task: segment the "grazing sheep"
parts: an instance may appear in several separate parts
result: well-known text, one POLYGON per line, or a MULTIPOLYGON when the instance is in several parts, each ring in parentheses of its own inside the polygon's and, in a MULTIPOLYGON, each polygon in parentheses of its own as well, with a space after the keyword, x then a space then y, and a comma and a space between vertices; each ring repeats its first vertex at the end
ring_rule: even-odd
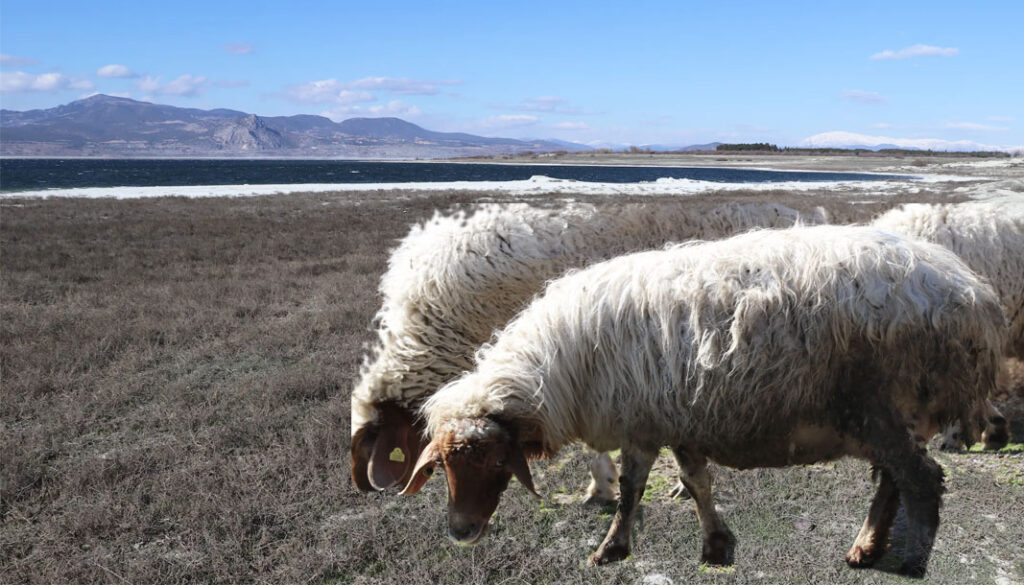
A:
MULTIPOLYGON (((886 212, 871 223, 872 227, 939 244, 955 252, 975 272, 988 279, 1000 297, 1003 308, 1009 320, 1010 346, 1013 357, 1024 360, 1024 218, 1019 211, 1007 206, 982 202, 969 202, 960 204, 929 205, 925 204, 911 204, 886 212)), ((982 439, 987 449, 998 449, 1006 445, 1009 439, 1007 419, 989 402, 985 416, 986 426, 982 439)), ((952 450, 964 448, 960 424, 952 424, 943 431, 942 448, 952 450)))
POLYGON ((881 481, 863 528, 845 559, 852 566, 870 566, 884 551, 899 502, 909 518, 903 572, 920 576, 924 573, 937 527, 944 472, 923 447, 943 422, 959 418, 970 421, 994 383, 1006 339, 1005 319, 994 291, 945 248, 862 227, 823 226, 750 232, 727 240, 622 256, 555 280, 481 352, 475 370, 449 384, 424 403, 423 411, 431 440, 421 455, 404 493, 417 493, 437 465, 445 466, 449 491, 449 538, 463 544, 479 541, 512 475, 535 494, 527 458, 552 455, 569 442, 582 441, 598 451, 622 448, 619 507, 609 533, 590 561, 597 564, 620 560, 630 554, 630 529, 652 465, 662 445, 671 447, 681 468, 681 479, 694 500, 704 535, 702 562, 727 564, 731 535, 713 506, 707 460, 738 468, 805 464, 850 455, 871 461, 881 481))
MULTIPOLYGON (((557 210, 520 205, 485 205, 470 217, 463 213, 447 216, 437 214, 423 225, 416 225, 393 253, 380 287, 384 302, 376 317, 379 340, 373 361, 367 360, 352 395, 352 475, 354 483, 365 492, 405 484, 425 443, 415 413, 420 404, 444 384, 473 366, 473 353, 542 289, 544 282, 574 267, 579 267, 628 252, 664 246, 669 241, 719 238, 755 227, 788 227, 800 220, 822 223, 823 210, 806 219, 793 209, 773 204, 729 204, 712 207, 636 204, 618 206, 601 211, 591 205, 573 204, 557 210)), ((615 466, 606 454, 592 462, 591 501, 613 501, 616 478, 615 466)))

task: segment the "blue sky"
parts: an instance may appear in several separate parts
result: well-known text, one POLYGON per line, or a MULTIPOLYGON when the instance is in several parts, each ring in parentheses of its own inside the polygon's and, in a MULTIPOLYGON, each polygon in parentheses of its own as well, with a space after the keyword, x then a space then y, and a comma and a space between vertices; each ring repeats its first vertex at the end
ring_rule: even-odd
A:
POLYGON ((826 2, 553 2, 273 2, 247 1, 107 2, 2 0, 0 14, 0 105, 15 110, 53 107, 98 92, 199 109, 225 107, 263 115, 322 114, 337 120, 361 116, 397 116, 432 129, 496 136, 557 138, 589 143, 686 145, 714 141, 770 141, 784 146, 847 139, 847 133, 940 147, 948 141, 966 141, 987 146, 1018 147, 1024 138, 1024 2, 826 2))

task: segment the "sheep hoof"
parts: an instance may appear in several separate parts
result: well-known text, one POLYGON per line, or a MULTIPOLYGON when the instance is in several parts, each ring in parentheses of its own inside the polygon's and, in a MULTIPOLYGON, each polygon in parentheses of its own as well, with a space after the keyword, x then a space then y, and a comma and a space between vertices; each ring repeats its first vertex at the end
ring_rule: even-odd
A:
POLYGON ((670 493, 670 497, 673 499, 690 499, 690 495, 688 491, 682 482, 679 482, 673 489, 670 493))
POLYGON ((587 506, 598 507, 604 507, 610 505, 616 504, 618 500, 613 496, 609 497, 609 496, 597 493, 589 493, 582 503, 587 506))
POLYGON ((729 559, 729 551, 731 538, 729 533, 720 531, 709 534, 704 541, 700 562, 704 564, 716 566, 727 566, 732 564, 729 559))
POLYGON ((852 568, 865 568, 873 566, 880 556, 879 551, 872 549, 865 550, 861 545, 854 545, 852 549, 845 556, 846 563, 852 568))
POLYGON ((926 572, 926 563, 923 561, 904 561, 899 570, 899 574, 913 578, 923 578, 926 572))
POLYGON ((591 555, 587 561, 592 565, 603 565, 622 560, 628 557, 630 553, 629 547, 625 545, 611 544, 606 546, 602 545, 599 550, 591 555))
POLYGON ((991 434, 985 433, 983 437, 984 446, 985 450, 1000 450, 1008 444, 1009 440, 1005 427, 991 434))

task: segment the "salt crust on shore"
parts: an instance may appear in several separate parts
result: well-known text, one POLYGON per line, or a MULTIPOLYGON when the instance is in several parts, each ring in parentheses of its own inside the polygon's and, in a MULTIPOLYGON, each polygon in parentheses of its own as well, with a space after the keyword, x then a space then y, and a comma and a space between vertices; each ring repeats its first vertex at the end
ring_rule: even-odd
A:
POLYGON ((517 194, 634 195, 688 195, 726 190, 765 191, 780 190, 791 191, 884 192, 898 193, 915 192, 924 183, 986 181, 990 178, 930 175, 898 180, 810 182, 797 181, 762 183, 730 183, 664 178, 651 182, 629 183, 603 183, 558 179, 538 175, 522 181, 472 181, 450 182, 371 183, 175 186, 75 188, 17 192, 0 194, 4 198, 49 198, 54 197, 131 199, 173 196, 190 198, 211 197, 238 197, 298 193, 377 191, 436 191, 453 190, 483 192, 503 192, 517 194))

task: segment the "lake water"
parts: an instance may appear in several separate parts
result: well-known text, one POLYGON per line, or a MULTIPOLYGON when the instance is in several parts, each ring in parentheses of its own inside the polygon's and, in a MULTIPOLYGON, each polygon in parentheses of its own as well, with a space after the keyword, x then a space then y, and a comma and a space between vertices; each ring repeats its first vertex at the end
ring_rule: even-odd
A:
POLYGON ((729 183, 868 181, 893 179, 898 176, 853 173, 782 171, 724 168, 491 164, 483 163, 329 161, 319 160, 117 159, 0 159, 0 192, 9 192, 100 187, 308 184, 321 183, 385 183, 483 181, 520 181, 539 175, 560 179, 601 183, 641 183, 666 178, 729 183))

